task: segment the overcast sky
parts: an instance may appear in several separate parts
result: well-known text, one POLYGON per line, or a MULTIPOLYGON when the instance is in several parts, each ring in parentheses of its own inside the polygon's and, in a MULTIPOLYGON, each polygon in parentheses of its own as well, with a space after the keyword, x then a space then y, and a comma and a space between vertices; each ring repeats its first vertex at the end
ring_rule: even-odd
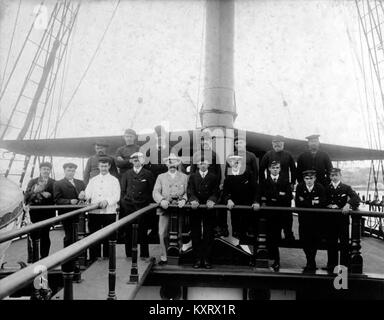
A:
MULTIPOLYGON (((362 119, 360 96, 363 89, 362 76, 357 66, 353 48, 346 32, 347 28, 358 46, 358 23, 354 1, 301 0, 250 1, 240 0, 236 2, 235 47, 235 86, 238 117, 235 123, 236 127, 269 134, 282 134, 288 137, 303 139, 307 134, 320 133, 322 142, 368 147, 362 119)), ((134 129, 141 131, 152 128, 161 121, 168 121, 171 129, 195 129, 196 119, 196 106, 202 102, 203 77, 204 1, 171 1, 163 0, 133 1, 125 0, 120 3, 111 25, 92 65, 59 127, 58 137, 90 136, 119 134, 132 123, 134 129), (137 109, 136 118, 132 119, 137 109)), ((70 48, 67 78, 62 104, 66 106, 100 40, 115 7, 116 1, 91 1, 82 1, 70 48)), ((3 75, 18 5, 18 1, 0 0, 0 70, 3 75)), ((33 11, 38 1, 22 0, 11 56, 7 69, 8 74, 33 20, 33 11)), ((34 47, 30 45, 4 99, 0 104, 0 123, 6 120, 34 53, 34 47)), ((46 1, 48 11, 52 10, 54 1, 46 1)), ((43 35, 41 30, 34 30, 36 37, 43 35)))

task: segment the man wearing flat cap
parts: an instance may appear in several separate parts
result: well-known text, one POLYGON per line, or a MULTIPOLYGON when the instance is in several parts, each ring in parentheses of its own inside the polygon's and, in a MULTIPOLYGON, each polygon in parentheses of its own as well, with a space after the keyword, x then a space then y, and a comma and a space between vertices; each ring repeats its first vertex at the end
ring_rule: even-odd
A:
MULTIPOLYGON (((177 214, 177 209, 175 213, 175 208, 168 208, 169 204, 177 204, 181 208, 184 206, 187 200, 187 187, 188 179, 187 175, 179 171, 181 160, 175 154, 171 153, 164 161, 168 168, 168 172, 160 174, 157 178, 153 191, 153 198, 155 202, 161 204, 157 211, 159 218, 159 235, 161 248, 160 265, 167 263, 167 243, 170 215, 171 214, 177 214)), ((172 225, 172 230, 178 230, 178 225, 172 225)))
MULTIPOLYGON (((55 180, 50 177, 52 166, 50 162, 42 162, 39 166, 40 173, 39 177, 30 180, 26 189, 24 197, 26 205, 54 205, 53 188, 55 180)), ((49 226, 30 233, 30 235, 32 240, 40 239, 40 259, 48 257, 51 243, 49 235, 50 230, 50 226, 49 226)), ((55 216, 55 210, 30 210, 30 216, 31 222, 34 223, 42 221, 51 218, 55 216)))
POLYGON ((349 267, 349 217, 348 212, 351 210, 357 210, 360 203, 360 199, 356 192, 349 185, 345 184, 341 181, 341 170, 338 168, 331 168, 330 175, 331 182, 326 187, 327 207, 331 209, 341 209, 342 213, 335 213, 327 214, 324 229, 326 231, 328 252, 328 260, 326 270, 332 273, 335 267, 339 264, 349 267), (339 239, 340 241, 340 262, 337 248, 339 239))
MULTIPOLYGON (((153 174, 148 170, 143 167, 145 159, 143 154, 140 152, 135 152, 130 158, 134 167, 125 172, 121 178, 121 204, 120 219, 148 205, 152 202, 152 193, 155 180, 153 174)), ((138 242, 140 245, 140 258, 149 258, 148 235, 148 220, 147 216, 138 218, 138 242)), ((125 246, 126 256, 130 257, 132 253, 132 225, 130 224, 121 231, 125 232, 125 246)))
MULTIPOLYGON (((85 200, 85 185, 83 181, 74 178, 77 169, 77 165, 73 163, 66 163, 63 165, 64 173, 64 178, 60 180, 55 182, 54 187, 54 196, 55 204, 60 205, 77 205, 81 201, 85 200)), ((64 242, 64 247, 69 246, 72 242, 73 238, 72 229, 72 224, 78 222, 78 216, 63 221, 63 225, 65 233, 64 242)), ((62 265, 63 271, 73 271, 73 266, 70 265, 74 262, 70 261, 62 265)), ((69 208, 59 210, 59 214, 63 214, 67 212, 74 210, 69 208)))
POLYGON ((303 182, 303 172, 307 170, 316 170, 317 182, 321 184, 325 187, 330 183, 329 173, 333 166, 329 156, 327 153, 319 149, 320 147, 319 137, 318 133, 313 135, 307 136, 309 150, 304 152, 298 157, 297 164, 297 178, 299 182, 303 182))
MULTIPOLYGON (((296 166, 293 157, 290 152, 284 150, 285 141, 284 137, 280 135, 276 135, 272 141, 272 150, 269 150, 262 158, 260 164, 260 184, 264 183, 269 175, 269 169, 273 161, 279 162, 280 166, 280 171, 279 175, 282 180, 286 180, 291 186, 292 192, 296 181, 296 166)), ((282 216, 284 221, 282 222, 284 231, 285 239, 290 240, 294 240, 294 236, 292 231, 292 227, 293 221, 292 213, 289 212, 282 216)))
MULTIPOLYGON (((317 268, 316 265, 316 260, 317 248, 320 242, 321 232, 321 228, 323 220, 323 215, 319 213, 305 212, 301 212, 298 214, 299 220, 299 236, 302 243, 304 252, 306 256, 307 262, 306 266, 304 268, 304 272, 315 272, 317 268)), ((296 207, 309 208, 324 208, 326 204, 326 195, 324 187, 319 183, 316 182, 316 171, 312 170, 307 170, 302 173, 304 181, 299 183, 296 188, 295 203, 296 207)))
POLYGON ((113 176, 118 177, 118 173, 117 170, 116 165, 113 158, 107 155, 106 151, 108 146, 109 145, 102 141, 96 141, 94 144, 95 151, 95 155, 91 156, 87 161, 86 166, 84 170, 83 176, 84 182, 87 185, 90 179, 91 178, 98 175, 100 173, 99 168, 99 157, 103 157, 107 156, 107 157, 111 158, 111 167, 110 172, 113 176))
POLYGON ((130 161, 130 157, 133 153, 138 152, 140 148, 136 143, 137 136, 136 132, 132 129, 126 129, 123 136, 125 143, 126 144, 122 146, 117 149, 115 155, 115 160, 117 168, 119 169, 120 177, 124 174, 127 170, 132 168, 132 162, 130 161))

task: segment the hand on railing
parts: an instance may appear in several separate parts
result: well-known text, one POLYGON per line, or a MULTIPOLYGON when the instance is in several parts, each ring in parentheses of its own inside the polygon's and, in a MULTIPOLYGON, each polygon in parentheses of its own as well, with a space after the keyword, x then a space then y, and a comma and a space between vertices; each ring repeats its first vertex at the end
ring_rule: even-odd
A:
POLYGON ((199 205, 199 202, 195 200, 191 201, 191 208, 193 209, 197 209, 199 205))
POLYGON ((351 210, 351 207, 349 203, 347 203, 342 209, 342 213, 343 215, 347 215, 351 210))
POLYGON ((215 206, 215 202, 211 200, 208 200, 206 204, 207 205, 207 209, 211 209, 215 206))
POLYGON ((260 204, 257 202, 256 202, 252 204, 252 209, 255 211, 259 211, 260 209, 260 204))
POLYGON ((169 201, 168 201, 165 199, 163 199, 162 201, 161 199, 160 206, 165 210, 167 209, 169 205, 169 201))
POLYGON ((178 207, 181 208, 185 206, 186 202, 186 200, 184 199, 182 199, 178 201, 178 207))

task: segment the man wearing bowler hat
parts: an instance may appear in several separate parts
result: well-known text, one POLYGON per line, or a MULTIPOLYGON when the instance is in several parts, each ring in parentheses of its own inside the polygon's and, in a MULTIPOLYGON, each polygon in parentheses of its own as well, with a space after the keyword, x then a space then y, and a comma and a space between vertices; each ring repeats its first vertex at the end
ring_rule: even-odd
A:
POLYGON ((123 139, 124 137, 125 144, 117 149, 115 155, 115 159, 116 165, 119 170, 120 176, 122 176, 127 170, 132 168, 132 163, 130 160, 130 156, 134 153, 139 151, 140 147, 136 144, 137 136, 136 132, 132 129, 129 128, 124 131, 123 139))
POLYGON ((86 166, 84 170, 83 177, 84 183, 87 185, 90 179, 96 176, 100 173, 99 168, 99 158, 107 156, 107 157, 111 158, 111 167, 110 172, 113 176, 118 177, 118 173, 117 170, 116 165, 113 158, 107 155, 106 151, 108 146, 109 145, 102 141, 96 141, 94 144, 95 151, 95 155, 91 156, 87 161, 86 166))
MULTIPOLYGON (((280 179, 288 182, 291 186, 292 192, 296 181, 296 166, 293 157, 290 152, 284 150, 285 142, 285 138, 280 135, 276 135, 272 141, 272 150, 269 150, 263 157, 260 163, 260 184, 262 184, 268 179, 269 175, 269 169, 273 161, 274 162, 278 162, 280 165, 280 171, 279 175, 280 179)), ((282 221, 285 239, 290 240, 294 240, 294 236, 292 231, 293 219, 292 213, 288 212, 286 213, 282 213, 282 221)))
POLYGON ((297 178, 299 182, 303 182, 303 172, 307 170, 315 170, 316 172, 317 182, 321 184, 325 187, 330 183, 329 173, 333 166, 328 154, 320 149, 319 134, 315 134, 313 135, 307 136, 309 150, 304 152, 298 157, 297 164, 297 178))

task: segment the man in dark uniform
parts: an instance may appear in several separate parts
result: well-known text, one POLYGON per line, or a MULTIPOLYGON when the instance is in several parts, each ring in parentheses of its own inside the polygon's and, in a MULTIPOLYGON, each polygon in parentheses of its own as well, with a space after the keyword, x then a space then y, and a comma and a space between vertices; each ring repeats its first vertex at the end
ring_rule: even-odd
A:
MULTIPOLYGON (((28 184, 25 194, 25 203, 28 205, 54 205, 53 188, 55 181, 50 176, 52 165, 48 162, 42 162, 39 166, 40 173, 39 177, 31 180, 28 184)), ((30 235, 32 240, 40 239, 40 258, 48 257, 51 243, 49 235, 50 230, 50 226, 38 230, 30 233, 30 235)), ((31 222, 34 223, 42 221, 50 218, 55 217, 55 209, 49 210, 31 210, 30 213, 31 222)))
MULTIPOLYGON (((262 206, 268 206, 291 207, 292 193, 291 185, 286 176, 280 174, 280 163, 276 161, 273 161, 269 166, 269 171, 270 173, 261 185, 261 200, 262 206)), ((280 267, 280 258, 278 244, 281 239, 281 233, 286 219, 285 218, 286 212, 280 212, 268 212, 267 225, 267 233, 269 245, 269 252, 274 260, 272 267, 275 271, 278 271, 280 267)))
POLYGON ((246 164, 242 157, 234 155, 228 157, 229 166, 226 177, 224 181, 223 192, 223 203, 227 205, 228 209, 231 210, 232 236, 240 240, 240 244, 244 240, 247 232, 255 234, 255 230, 257 222, 256 217, 252 212, 248 213, 241 210, 232 209, 236 205, 251 205, 255 207, 259 207, 259 190, 257 182, 254 178, 254 175, 252 171, 248 169, 242 170, 241 166, 246 164))
POLYGON ((111 160, 111 167, 110 172, 112 176, 118 177, 118 173, 115 162, 113 158, 107 155, 106 151, 108 146, 108 144, 98 141, 94 144, 95 150, 95 155, 91 156, 87 161, 86 166, 84 170, 83 177, 85 185, 87 185, 90 179, 96 176, 100 173, 99 168, 99 158, 102 157, 109 157, 111 160))
POLYGON ((211 260, 210 262, 214 238, 214 233, 215 213, 212 209, 217 202, 219 197, 219 181, 216 175, 208 170, 209 164, 210 161, 201 156, 195 156, 193 163, 197 163, 198 170, 190 175, 188 182, 187 195, 192 207, 190 216, 192 245, 195 261, 192 268, 197 268, 204 267, 208 269, 212 269, 211 260), (200 209, 197 207, 201 204, 206 204, 208 208, 206 209, 200 209), (203 233, 201 231, 203 223, 203 233))
POLYGON ((347 267, 349 266, 349 217, 348 213, 351 209, 356 211, 359 206, 360 199, 356 192, 348 185, 341 182, 341 170, 338 168, 332 168, 330 172, 331 183, 326 187, 327 203, 327 207, 333 209, 342 209, 342 214, 334 213, 327 215, 326 223, 324 227, 326 231, 328 250, 328 261, 326 269, 330 272, 333 272, 334 268, 338 265, 339 260, 337 246, 339 239, 341 244, 340 253, 340 264, 347 267))
MULTIPOLYGON (((276 161, 280 163, 280 174, 281 178, 289 182, 291 186, 291 190, 293 191, 296 180, 296 166, 293 157, 290 152, 284 150, 285 138, 280 135, 276 135, 272 141, 272 150, 270 150, 265 154, 261 160, 260 165, 260 185, 264 182, 269 175, 269 169, 272 162, 276 161)), ((293 219, 292 213, 288 213, 282 216, 283 220, 283 227, 285 239, 290 240, 294 240, 294 236, 292 231, 293 219)))
MULTIPOLYGON (((322 222, 322 215, 318 213, 299 213, 299 236, 303 246, 307 261, 307 264, 304 269, 304 272, 312 272, 316 271, 316 256, 317 250, 320 240, 320 230, 322 222)), ((296 207, 311 208, 324 208, 326 204, 326 196, 324 187, 319 183, 316 182, 316 171, 312 170, 307 170, 302 173, 304 181, 299 183, 296 188, 296 192, 295 201, 296 207)))
POLYGON ((120 177, 129 169, 131 169, 133 165, 132 164, 130 160, 130 156, 134 153, 139 151, 140 147, 135 143, 137 138, 137 136, 136 132, 132 129, 126 129, 123 137, 125 141, 125 145, 120 147, 116 150, 115 156, 115 160, 117 168, 119 169, 120 177))
MULTIPOLYGON (((221 166, 219 160, 216 153, 213 149, 213 140, 211 134, 207 131, 202 132, 200 149, 195 152, 192 157, 192 164, 191 162, 190 172, 191 174, 199 171, 198 165, 193 159, 199 159, 203 158, 209 162, 208 171, 214 174, 218 179, 220 187, 222 176, 221 166)), ((214 210, 216 218, 215 219, 215 237, 224 236, 224 237, 228 236, 227 213, 224 211, 214 210)))
MULTIPOLYGON (((54 183, 54 189, 53 189, 55 204, 60 205, 74 205, 79 204, 79 202, 85 200, 85 185, 83 181, 74 178, 77 169, 77 165, 73 163, 66 163, 63 165, 64 173, 64 178, 54 183)), ((72 224, 78 222, 78 217, 74 217, 63 221, 63 225, 65 233, 64 242, 64 248, 70 245, 74 239, 73 231, 72 228, 72 224)), ((71 271, 70 267, 71 262, 62 265, 63 271, 67 270, 71 271)), ((60 210, 58 214, 62 214, 73 210, 71 209, 66 209, 64 210, 60 210)))
POLYGON ((309 141, 308 142, 309 150, 303 153, 298 157, 297 164, 297 176, 298 182, 303 182, 302 173, 307 170, 315 170, 317 175, 316 182, 322 184, 325 188, 330 182, 329 173, 333 166, 329 156, 326 152, 319 150, 320 146, 319 135, 312 135, 305 138, 309 141))
MULTIPOLYGON (((152 202, 152 193, 155 181, 153 174, 147 169, 143 168, 144 161, 144 154, 137 152, 131 155, 131 160, 133 164, 133 168, 128 170, 121 178, 121 206, 120 219, 146 206, 152 202)), ((149 258, 148 237, 147 233, 148 231, 148 220, 145 216, 138 219, 138 242, 140 245, 140 258, 149 258)), ((125 229, 125 246, 126 256, 130 257, 132 253, 132 225, 130 224, 125 229)))

